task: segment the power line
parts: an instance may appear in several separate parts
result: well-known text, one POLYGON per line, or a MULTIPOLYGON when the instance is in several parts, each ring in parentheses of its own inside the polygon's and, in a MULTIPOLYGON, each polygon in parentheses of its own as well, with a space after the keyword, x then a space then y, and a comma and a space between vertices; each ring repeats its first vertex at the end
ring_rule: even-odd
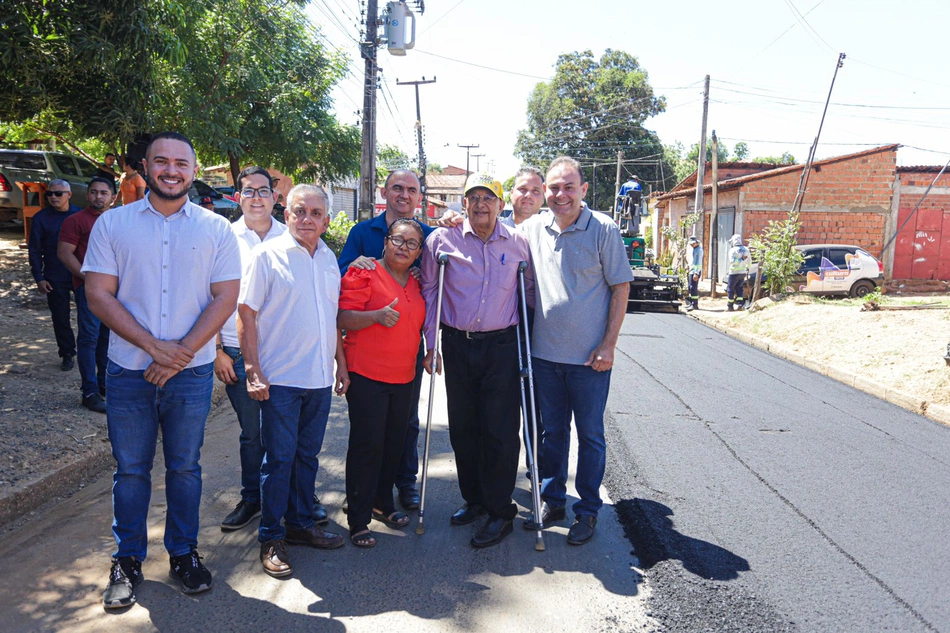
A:
POLYGON ((430 29, 436 24, 452 12, 452 11, 465 1, 463 0, 459 0, 454 6, 444 13, 438 18, 424 29, 424 30, 420 32, 420 35, 424 33, 430 29))
POLYGON ((418 49, 414 49, 415 52, 462 64, 480 68, 487 70, 508 74, 536 79, 547 81, 551 79, 551 77, 542 77, 506 70, 495 68, 461 60, 451 58, 418 49))
POLYGON ((826 47, 833 52, 836 52, 834 48, 823 39, 818 32, 806 21, 804 16, 800 13, 791 0, 784 0, 786 5, 789 7, 795 17, 803 27, 810 38, 819 40, 826 47))

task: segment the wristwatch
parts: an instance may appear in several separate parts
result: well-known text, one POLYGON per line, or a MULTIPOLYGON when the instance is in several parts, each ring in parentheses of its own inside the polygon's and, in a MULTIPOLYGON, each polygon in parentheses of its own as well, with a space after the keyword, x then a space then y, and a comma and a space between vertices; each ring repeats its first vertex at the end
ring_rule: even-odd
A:
POLYGON ((216 344, 215 347, 216 350, 223 350, 223 348, 222 344, 216 344))

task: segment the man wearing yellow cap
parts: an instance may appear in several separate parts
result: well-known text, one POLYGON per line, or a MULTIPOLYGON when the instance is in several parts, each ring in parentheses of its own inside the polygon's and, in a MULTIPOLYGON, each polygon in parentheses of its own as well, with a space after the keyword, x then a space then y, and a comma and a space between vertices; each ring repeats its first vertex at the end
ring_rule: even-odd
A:
POLYGON ((424 330, 428 352, 424 365, 431 374, 434 363, 434 345, 439 325, 435 320, 439 270, 438 257, 446 254, 441 321, 450 438, 456 458, 460 491, 465 503, 450 519, 453 525, 470 524, 486 513, 488 518, 470 541, 476 549, 498 544, 510 533, 517 508, 511 499, 517 473, 520 447, 519 426, 520 392, 516 326, 519 322, 518 268, 521 261, 530 263, 525 275, 529 303, 533 303, 533 276, 527 239, 520 232, 503 225, 497 218, 503 206, 502 184, 486 173, 475 173, 467 180, 462 204, 468 216, 460 226, 436 229, 427 240, 422 260, 422 290, 428 306, 424 330))

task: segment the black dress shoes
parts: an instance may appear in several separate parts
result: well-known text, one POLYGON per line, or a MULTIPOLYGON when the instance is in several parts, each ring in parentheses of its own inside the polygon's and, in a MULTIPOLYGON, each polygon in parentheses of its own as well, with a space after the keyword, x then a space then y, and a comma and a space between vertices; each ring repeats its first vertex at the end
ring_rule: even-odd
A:
POLYGON ((487 512, 482 506, 476 504, 465 504, 454 513, 449 521, 454 525, 466 525, 471 523, 478 519, 478 518, 487 512))
MULTIPOLYGON (((566 516, 566 511, 564 506, 554 507, 549 506, 548 502, 543 502, 541 509, 541 517, 543 526, 548 527, 551 523, 564 520, 566 516)), ((524 529, 535 531, 541 529, 535 520, 533 513, 530 518, 525 520, 523 525, 524 529)))
POLYGON ((62 357, 61 362, 61 367, 60 365, 62 371, 70 371, 74 366, 74 361, 72 356, 67 355, 62 357))
POLYGON ((499 517, 489 517, 485 523, 470 541, 472 546, 476 548, 485 548, 499 544, 513 530, 512 521, 499 517))
POLYGON ((596 517, 588 515, 583 515, 575 518, 575 521, 568 533, 567 543, 571 545, 580 545, 585 543, 593 537, 597 519, 596 517))
POLYGON ((314 507, 313 511, 315 524, 322 526, 328 524, 329 520, 327 511, 317 495, 314 493, 314 507))
POLYGON ((255 518, 260 516, 261 512, 261 508, 260 504, 253 503, 242 500, 237 505, 233 511, 221 522, 221 530, 226 532, 237 530, 246 526, 255 518))
POLYGON ((419 509, 421 502, 420 496, 416 489, 412 486, 398 488, 398 494, 400 502, 403 508, 410 511, 419 509))

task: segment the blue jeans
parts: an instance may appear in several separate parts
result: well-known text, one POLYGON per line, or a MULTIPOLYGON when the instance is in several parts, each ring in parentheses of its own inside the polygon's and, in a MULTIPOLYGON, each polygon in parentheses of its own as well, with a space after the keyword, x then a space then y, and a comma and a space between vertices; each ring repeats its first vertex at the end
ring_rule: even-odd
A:
POLYGON ((299 529, 308 529, 314 526, 313 499, 315 480, 319 462, 317 457, 322 447, 331 403, 331 388, 309 389, 271 385, 268 399, 261 402, 261 438, 264 449, 260 483, 262 512, 258 541, 263 542, 285 538, 286 528, 280 524, 283 517, 286 526, 299 529))
POLYGON ((196 545, 199 525, 199 507, 202 488, 200 457, 206 419, 210 410, 213 379, 213 363, 187 368, 174 376, 161 388, 146 381, 142 371, 127 370, 109 360, 106 375, 108 393, 107 412, 108 433, 117 467, 113 480, 113 532, 117 545, 116 557, 132 556, 144 561, 147 550, 147 519, 151 490, 151 473, 159 428, 162 433, 162 445, 165 463, 165 493, 167 505, 164 540, 165 548, 171 556, 183 555, 196 545))
POLYGON ((261 423, 261 406, 259 402, 251 399, 247 392, 246 375, 244 361, 239 348, 224 346, 223 351, 233 360, 233 369, 238 381, 234 385, 226 385, 226 393, 240 423, 240 453, 242 486, 241 497, 244 502, 260 504, 261 465, 264 453, 260 435, 261 423))
POLYGON ((109 330, 89 309, 85 291, 85 284, 74 290, 77 309, 78 338, 77 343, 77 356, 78 366, 81 378, 81 393, 84 398, 99 393, 105 386, 106 365, 108 360, 109 330))
POLYGON ((575 516, 596 516, 603 503, 599 493, 605 470, 606 446, 604 431, 604 417, 611 372, 598 372, 587 366, 559 363, 533 358, 534 377, 539 399, 540 414, 544 421, 543 458, 539 460, 543 466, 541 496, 552 507, 565 507, 572 414, 578 435, 578 456, 575 485, 580 500, 572 506, 575 516))

